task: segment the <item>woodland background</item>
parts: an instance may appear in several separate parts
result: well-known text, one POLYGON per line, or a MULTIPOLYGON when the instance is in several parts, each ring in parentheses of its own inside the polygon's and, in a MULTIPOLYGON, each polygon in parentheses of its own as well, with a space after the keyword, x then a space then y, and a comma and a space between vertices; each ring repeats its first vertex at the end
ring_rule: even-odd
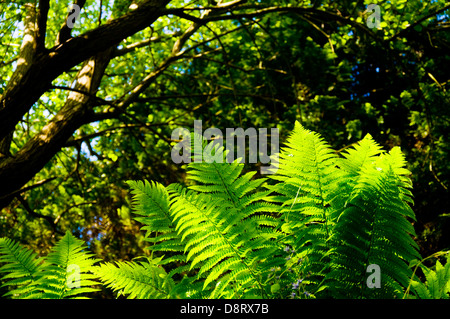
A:
POLYGON ((281 145, 297 120, 308 129, 319 132, 334 149, 343 150, 369 133, 387 150, 399 145, 406 155, 413 185, 416 239, 423 257, 450 247, 450 213, 449 209, 450 97, 448 92, 450 75, 450 5, 445 1, 374 1, 178 1, 151 0, 132 2, 127 0, 75 1, 82 10, 73 29, 66 24, 72 1, 0 1, 0 236, 11 238, 44 255, 67 230, 84 240, 97 256, 106 260, 128 260, 146 253, 142 232, 132 219, 131 200, 127 180, 155 180, 167 185, 185 180, 185 166, 172 163, 170 155, 174 142, 170 140, 172 130, 179 127, 193 128, 193 119, 202 119, 204 128, 279 128, 281 145), (381 16, 380 28, 368 28, 367 22, 372 12, 366 10, 371 3, 379 4, 381 16))

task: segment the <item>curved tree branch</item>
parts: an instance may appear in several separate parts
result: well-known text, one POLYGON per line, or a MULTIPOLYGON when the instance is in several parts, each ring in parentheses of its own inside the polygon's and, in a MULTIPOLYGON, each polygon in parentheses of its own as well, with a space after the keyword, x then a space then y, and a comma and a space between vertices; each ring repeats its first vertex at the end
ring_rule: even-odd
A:
POLYGON ((20 74, 20 78, 12 79, 11 84, 1 97, 0 104, 0 141, 9 134, 24 115, 39 98, 44 93, 49 89, 53 80, 76 65, 103 51, 114 46, 122 40, 147 27, 163 13, 163 9, 170 0, 148 0, 139 4, 137 9, 123 16, 113 20, 81 35, 70 39, 65 42, 54 47, 46 52, 39 52, 34 55, 34 62, 26 72, 20 74))
POLYGON ((59 111, 40 132, 33 137, 15 154, 0 162, 0 179, 9 183, 0 183, 0 208, 9 203, 12 198, 9 194, 13 191, 25 185, 64 145, 76 129, 81 126, 92 112, 91 105, 96 100, 92 98, 97 90, 106 68, 110 60, 112 49, 105 51, 85 62, 78 74, 76 79, 75 90, 70 92, 65 104, 59 111))

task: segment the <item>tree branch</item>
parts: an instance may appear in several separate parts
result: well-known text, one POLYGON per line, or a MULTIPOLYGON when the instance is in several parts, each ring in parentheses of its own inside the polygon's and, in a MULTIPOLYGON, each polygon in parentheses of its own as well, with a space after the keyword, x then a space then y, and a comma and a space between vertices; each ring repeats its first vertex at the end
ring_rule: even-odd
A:
POLYGON ((43 215, 35 212, 30 206, 26 200, 19 194, 17 194, 16 197, 22 205, 27 212, 33 217, 37 218, 41 218, 47 221, 48 224, 52 227, 53 231, 60 233, 60 232, 57 231, 56 226, 53 220, 50 216, 43 215))
POLYGON ((46 52, 37 54, 30 68, 18 79, 10 82, 10 87, 4 93, 0 101, 0 140, 14 130, 15 126, 38 99, 44 93, 50 88, 53 80, 76 65, 96 54, 114 46, 122 40, 147 27, 161 15, 164 7, 170 0, 148 0, 140 3, 138 8, 118 18, 108 22, 94 29, 54 47, 46 52))
POLYGON ((392 41, 399 37, 403 36, 405 34, 424 21, 445 11, 449 9, 450 9, 450 3, 442 8, 436 11, 430 13, 424 16, 408 26, 408 27, 400 31, 391 37, 388 41, 392 41))
POLYGON ((73 138, 68 140, 67 143, 63 146, 67 147, 71 147, 79 145, 81 143, 103 135, 107 133, 117 131, 115 130, 130 129, 144 127, 151 127, 168 125, 170 123, 166 122, 168 123, 148 123, 130 124, 120 125, 111 127, 91 134, 85 135, 75 139, 73 138))
POLYGON ((6 195, 1 198, 0 199, 0 200, 6 197, 13 196, 15 196, 31 190, 33 189, 41 186, 56 179, 56 177, 52 177, 44 180, 39 181, 32 185, 25 187, 6 195))
POLYGON ((51 89, 57 89, 69 91, 78 93, 86 96, 94 100, 96 102, 94 102, 96 106, 101 105, 111 105, 114 103, 113 102, 105 100, 96 96, 97 95, 93 94, 83 91, 79 89, 62 86, 54 85, 53 86, 52 84, 51 89))
MULTIPOLYGON (((16 68, 7 85, 5 92, 2 96, 2 99, 11 91, 15 88, 17 82, 20 82, 24 77, 27 72, 32 66, 34 61, 36 46, 36 13, 34 5, 30 3, 24 5, 26 13, 24 24, 25 27, 23 40, 21 45, 16 68)), ((10 148, 13 135, 13 129, 0 136, 0 160, 3 158, 8 158, 10 155, 10 148)), ((0 114, 1 112, 1 103, 0 105, 0 114)))
MULTIPOLYGON (((71 38, 71 34, 72 28, 70 28, 67 24, 67 22, 70 16, 71 12, 69 12, 66 17, 62 26, 61 27, 57 37, 56 43, 59 44, 63 43, 69 39, 71 38)), ((83 8, 86 2, 86 0, 76 0, 74 4, 75 5, 76 5, 81 9, 83 8)))
POLYGON ((20 188, 34 176, 63 146, 76 129, 82 125, 86 119, 91 113, 90 105, 93 99, 89 96, 94 96, 106 68, 110 60, 111 48, 109 50, 93 57, 85 63, 77 75, 75 87, 75 91, 71 91, 63 107, 59 111, 39 133, 34 136, 12 157, 7 158, 0 162, 0 180, 8 181, 10 182, 0 184, 0 207, 2 207, 11 200, 11 196, 6 195, 13 191, 20 188))
MULTIPOLYGON (((123 110, 136 100, 141 93, 161 74, 175 61, 182 58, 182 54, 181 50, 183 46, 188 39, 194 32, 200 28, 202 24, 193 23, 177 40, 173 46, 171 55, 164 60, 159 66, 158 68, 149 74, 137 85, 126 93, 118 100, 113 104, 116 104, 115 108, 118 109, 123 110)), ((205 11, 202 15, 203 18, 208 15, 211 11, 205 11)))
POLYGON ((255 5, 248 5, 244 6, 238 6, 234 8, 235 10, 252 9, 257 9, 256 11, 239 13, 235 13, 223 15, 215 15, 204 18, 201 19, 185 13, 183 8, 165 9, 164 14, 172 14, 191 21, 201 24, 216 21, 233 20, 245 18, 251 19, 260 16, 276 12, 282 13, 291 12, 311 16, 325 22, 336 21, 352 26, 364 32, 376 40, 382 40, 376 34, 364 25, 352 20, 351 19, 332 12, 325 11, 313 8, 293 7, 267 6, 255 5))
POLYGON ((50 7, 49 4, 49 0, 40 0, 38 9, 39 9, 37 17, 36 36, 36 52, 43 52, 45 49, 45 38, 47 26, 48 12, 50 7))
POLYGON ((168 37, 164 37, 160 36, 158 37, 152 37, 136 43, 131 44, 121 49, 116 49, 113 54, 113 57, 116 57, 124 55, 135 50, 139 48, 144 47, 152 43, 155 43, 160 42, 168 37))
POLYGON ((59 214, 55 219, 53 223, 55 225, 60 221, 61 217, 72 209, 76 207, 87 205, 89 205, 97 203, 97 201, 93 200, 95 201, 84 202, 76 204, 73 205, 69 207, 59 214))

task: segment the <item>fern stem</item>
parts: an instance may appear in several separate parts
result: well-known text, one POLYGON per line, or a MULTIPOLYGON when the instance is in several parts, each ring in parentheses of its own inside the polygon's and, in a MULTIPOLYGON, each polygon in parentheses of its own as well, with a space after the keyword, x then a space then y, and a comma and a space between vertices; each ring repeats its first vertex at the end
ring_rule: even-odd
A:
POLYGON ((300 185, 297 191, 297 193, 291 206, 289 209, 289 210, 286 217, 286 222, 288 222, 289 215, 293 206, 294 205, 296 200, 297 200, 299 192, 301 188, 301 185, 300 185))

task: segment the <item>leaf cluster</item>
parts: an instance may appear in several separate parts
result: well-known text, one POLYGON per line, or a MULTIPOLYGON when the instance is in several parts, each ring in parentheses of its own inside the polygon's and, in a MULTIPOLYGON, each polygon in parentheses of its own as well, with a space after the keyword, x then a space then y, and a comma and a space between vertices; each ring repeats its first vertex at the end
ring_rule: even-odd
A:
POLYGON ((134 203, 135 219, 142 224, 151 254, 142 261, 118 261, 101 263, 85 250, 85 244, 68 232, 44 259, 9 239, 0 239, 0 272, 7 273, 2 279, 9 288, 7 295, 18 298, 72 298, 96 291, 95 285, 102 283, 120 295, 134 298, 401 298, 410 294, 416 298, 446 298, 449 290, 449 262, 444 266, 438 262, 433 270, 421 265, 426 280, 423 284, 415 274, 421 258, 414 237, 411 184, 404 156, 397 146, 386 153, 369 135, 339 154, 332 149, 319 134, 306 129, 298 122, 279 155, 276 167, 268 178, 257 178, 255 172, 246 172, 239 161, 227 162, 227 150, 194 134, 193 141, 201 143, 200 151, 194 146, 193 160, 188 166, 188 186, 176 183, 166 186, 153 181, 129 181, 134 203), (369 285, 367 273, 375 264, 379 270, 378 286, 369 285))

